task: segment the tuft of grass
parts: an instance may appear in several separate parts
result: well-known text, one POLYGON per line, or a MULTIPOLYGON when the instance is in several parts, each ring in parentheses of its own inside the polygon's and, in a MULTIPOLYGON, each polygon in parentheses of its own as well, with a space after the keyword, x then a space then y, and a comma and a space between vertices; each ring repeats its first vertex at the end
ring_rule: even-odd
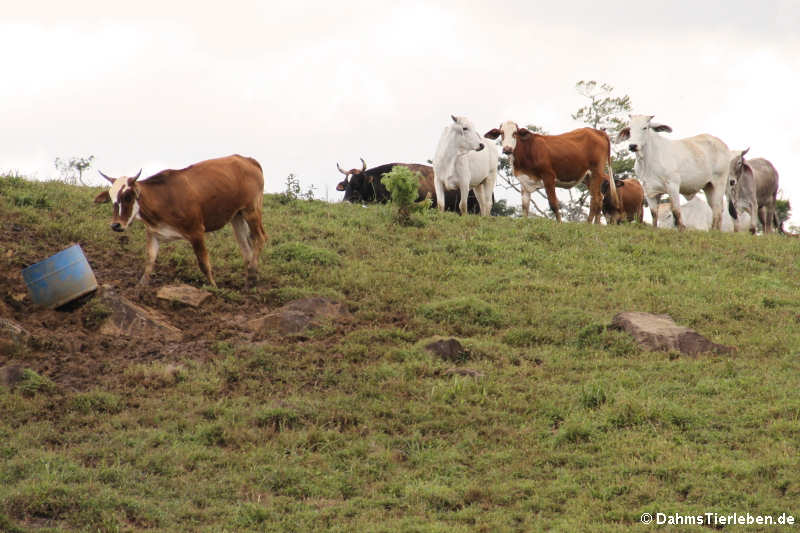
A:
POLYGON ((22 373, 22 380, 17 384, 17 388, 22 395, 28 397, 33 397, 39 394, 47 394, 55 392, 57 388, 56 384, 48 378, 40 375, 34 371, 26 368, 22 373))

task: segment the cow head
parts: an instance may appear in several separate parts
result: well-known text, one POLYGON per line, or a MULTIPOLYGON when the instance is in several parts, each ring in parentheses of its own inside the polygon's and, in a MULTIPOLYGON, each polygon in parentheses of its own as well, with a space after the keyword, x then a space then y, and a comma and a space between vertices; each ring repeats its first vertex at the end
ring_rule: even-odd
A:
POLYGON ((516 146, 517 138, 520 134, 524 137, 531 132, 525 129, 520 130, 515 122, 511 121, 505 121, 498 127, 488 131, 484 136, 487 138, 495 140, 499 137, 501 138, 502 148, 503 153, 508 154, 512 154, 516 146))
POLYGON ((630 124, 619 132, 616 139, 617 144, 629 140, 628 148, 631 152, 640 153, 644 151, 651 131, 656 132, 671 132, 672 128, 667 125, 659 124, 652 122, 654 115, 630 115, 630 124))
POLYGON ((484 147, 483 140, 476 130, 471 121, 465 117, 458 117, 451 115, 453 122, 449 127, 451 132, 453 141, 458 153, 465 153, 471 151, 481 151, 484 147))
POLYGON ((367 166, 363 158, 360 158, 362 165, 361 169, 354 168, 347 171, 343 170, 337 162, 337 170, 345 176, 344 180, 337 184, 336 191, 346 192, 342 201, 359 202, 363 200, 363 189, 365 185, 371 182, 371 177, 364 175, 367 166))
POLYGON ((750 168, 744 157, 749 150, 748 148, 738 153, 731 161, 729 168, 729 186, 730 190, 734 190, 738 180, 740 180, 744 172, 750 168))
POLYGON ((138 201, 139 193, 139 189, 136 182, 141 174, 141 170, 133 177, 127 177, 123 176, 115 179, 108 176, 100 172, 101 176, 111 183, 110 189, 99 194, 94 200, 95 203, 102 203, 112 201, 114 206, 113 216, 110 229, 120 232, 125 230, 134 220, 139 212, 139 205, 138 201))

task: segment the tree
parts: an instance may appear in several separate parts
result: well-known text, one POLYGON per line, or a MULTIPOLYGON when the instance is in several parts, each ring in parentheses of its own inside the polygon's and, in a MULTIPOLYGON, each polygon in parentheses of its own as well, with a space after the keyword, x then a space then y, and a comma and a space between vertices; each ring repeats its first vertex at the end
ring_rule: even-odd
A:
MULTIPOLYGON (((589 99, 589 103, 571 115, 572 120, 580 121, 593 128, 603 130, 608 134, 611 141, 611 167, 614 178, 623 179, 632 176, 635 160, 626 149, 617 149, 614 145, 614 141, 619 131, 627 125, 627 116, 632 109, 631 101, 629 95, 619 96, 612 96, 614 88, 610 85, 592 80, 588 81, 583 80, 576 83, 576 92, 589 99)), ((581 220, 586 216, 587 206, 590 196, 588 189, 585 184, 581 183, 576 186, 578 197, 574 198, 572 189, 569 190, 570 200, 565 207, 567 220, 581 220)))
POLYGON ((580 121, 594 128, 606 131, 612 141, 612 169, 615 177, 620 178, 628 177, 632 174, 635 159, 630 154, 626 148, 618 149, 614 148, 614 141, 619 131, 627 125, 627 115, 632 109, 631 100, 628 95, 620 96, 611 96, 615 88, 607 84, 583 80, 576 83, 576 91, 590 100, 587 105, 578 109, 576 113, 570 116, 575 120, 580 121))
POLYGON ((79 183, 82 185, 86 185, 81 178, 84 171, 91 167, 95 157, 91 155, 88 157, 71 157, 68 161, 57 157, 54 162, 54 166, 61 174, 61 180, 69 184, 75 185, 79 183))

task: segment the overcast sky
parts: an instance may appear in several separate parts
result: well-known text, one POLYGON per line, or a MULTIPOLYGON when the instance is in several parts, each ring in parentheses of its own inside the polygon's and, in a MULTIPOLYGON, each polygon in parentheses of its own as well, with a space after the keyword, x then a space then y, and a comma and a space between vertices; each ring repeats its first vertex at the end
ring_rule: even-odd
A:
MULTIPOLYGON (((567 1, 453 2, 266 2, 239 0, 212 3, 138 0, 124 3, 103 1, 39 2, 35 0, 4 5, 0 28, 3 81, 0 85, 0 171, 12 170, 45 179, 58 176, 53 159, 95 155, 95 167, 110 175, 135 174, 142 166, 145 177, 165 168, 179 168, 200 160, 236 153, 253 156, 263 164, 267 192, 283 191, 288 173, 297 174, 304 188, 315 184, 319 198, 339 199, 337 161, 345 168, 357 167, 361 156, 372 166, 393 161, 424 162, 432 157, 442 130, 452 114, 467 115, 483 133, 505 120, 536 124, 555 134, 582 126, 569 117, 587 101, 573 88, 579 79, 605 82, 631 97, 635 113, 652 114, 673 128, 673 140, 705 132, 720 137, 732 149, 751 147, 750 156, 769 158, 779 170, 784 197, 793 201, 795 224, 800 218, 800 128, 796 101, 800 78, 800 4, 794 0, 730 1, 615 2, 567 1)), ((509 202, 520 205, 515 192, 509 202)))

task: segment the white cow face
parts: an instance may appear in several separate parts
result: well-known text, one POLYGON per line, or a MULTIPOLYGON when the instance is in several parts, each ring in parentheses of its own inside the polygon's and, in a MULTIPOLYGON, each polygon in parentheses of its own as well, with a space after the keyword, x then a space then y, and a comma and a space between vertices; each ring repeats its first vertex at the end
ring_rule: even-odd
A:
POLYGON ((506 121, 501 124, 499 128, 494 128, 485 134, 485 138, 494 139, 501 138, 502 150, 504 154, 512 154, 516 146, 517 140, 518 125, 512 121, 506 121))
POLYGON ((460 153, 468 152, 473 150, 478 151, 482 150, 484 147, 483 141, 470 120, 465 117, 458 117, 451 115, 454 123, 450 127, 454 134, 455 144, 460 153))
POLYGON ((650 131, 659 132, 671 132, 672 128, 667 125, 659 124, 652 122, 654 115, 630 115, 630 125, 619 132, 616 142, 619 143, 628 140, 628 147, 631 152, 638 153, 644 152, 646 146, 650 131))
POLYGON ((141 174, 141 169, 135 177, 126 177, 112 178, 100 172, 101 176, 111 183, 110 189, 98 195, 95 199, 95 203, 113 202, 114 208, 111 229, 118 232, 124 231, 134 220, 139 213, 138 192, 136 181, 141 174))

